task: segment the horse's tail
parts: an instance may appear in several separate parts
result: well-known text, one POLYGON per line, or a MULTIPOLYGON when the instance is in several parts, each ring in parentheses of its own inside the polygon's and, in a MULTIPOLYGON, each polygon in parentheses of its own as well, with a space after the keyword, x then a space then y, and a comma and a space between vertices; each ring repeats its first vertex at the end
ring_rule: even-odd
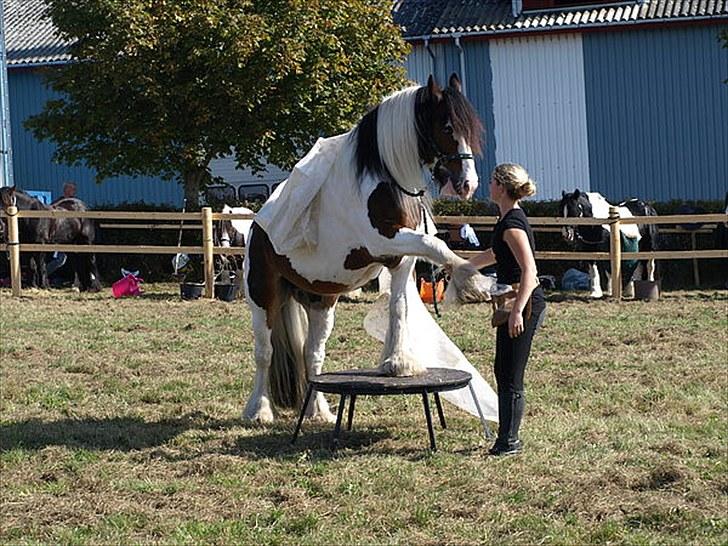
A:
POLYGON ((308 320, 304 307, 289 295, 287 301, 282 307, 273 325, 271 339, 273 350, 270 372, 270 392, 273 403, 277 406, 287 408, 298 408, 302 403, 307 385, 307 372, 305 360, 305 344, 308 332, 308 320))

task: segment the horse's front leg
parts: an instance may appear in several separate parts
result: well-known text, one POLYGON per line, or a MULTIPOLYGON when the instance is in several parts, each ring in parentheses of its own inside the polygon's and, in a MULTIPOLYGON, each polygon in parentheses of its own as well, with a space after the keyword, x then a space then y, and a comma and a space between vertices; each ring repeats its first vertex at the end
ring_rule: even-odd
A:
POLYGON ((408 306, 406 284, 410 280, 416 259, 410 256, 403 259, 397 268, 391 270, 392 275, 391 284, 391 292, 389 304, 389 323, 382 354, 380 369, 383 373, 393 376, 408 376, 417 375, 425 371, 426 367, 416 359, 412 350, 407 321, 407 310, 408 306))
POLYGON ((589 274, 591 286, 591 290, 590 297, 595 298, 603 298, 603 290, 602 292, 599 270, 596 262, 591 262, 589 268, 589 274))
MULTIPOLYGON (((453 272, 452 279, 459 297, 464 292, 469 292, 478 287, 476 279, 480 274, 470 263, 453 252, 443 241, 432 235, 423 234, 404 228, 398 231, 392 240, 384 240, 378 241, 379 245, 374 247, 377 254, 382 255, 398 255, 422 257, 434 264, 448 266, 453 272)), ((394 286, 391 291, 394 293, 394 286)))
POLYGON ((256 368, 253 391, 247 403, 243 413, 243 419, 263 423, 273 422, 274 417, 269 390, 269 375, 273 351, 271 339, 272 330, 268 326, 266 319, 266 310, 251 302, 250 305, 254 336, 254 349, 256 368))
MULTIPOLYGON (((334 324, 334 313, 336 300, 334 298, 319 304, 313 304, 318 307, 307 307, 309 326, 309 330, 307 338, 305 356, 307 367, 308 377, 311 378, 321 373, 325 356, 325 349, 326 343, 331 334, 334 324)), ((327 422, 335 422, 335 415, 331 412, 328 404, 323 394, 316 391, 305 410, 306 417, 327 422)))

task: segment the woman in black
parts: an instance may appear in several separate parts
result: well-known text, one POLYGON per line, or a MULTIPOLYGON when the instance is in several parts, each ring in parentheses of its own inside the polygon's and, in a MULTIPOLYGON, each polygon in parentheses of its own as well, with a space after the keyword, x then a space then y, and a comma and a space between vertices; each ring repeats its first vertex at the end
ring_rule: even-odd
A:
POLYGON ((499 411, 499 430, 497 440, 488 453, 494 455, 506 455, 518 453, 523 449, 518 433, 525 407, 524 384, 524 374, 534 335, 543 319, 546 307, 543 292, 539 285, 534 255, 534 237, 526 216, 519 204, 520 199, 535 194, 536 188, 525 169, 517 164, 501 164, 494 169, 490 182, 490 197, 499 207, 500 219, 495 228, 491 248, 471 258, 470 262, 478 269, 496 264, 498 283, 517 286, 517 295, 507 323, 497 328, 496 351, 494 369, 497 384, 499 411), (530 298, 531 314, 525 321, 523 313, 530 298))

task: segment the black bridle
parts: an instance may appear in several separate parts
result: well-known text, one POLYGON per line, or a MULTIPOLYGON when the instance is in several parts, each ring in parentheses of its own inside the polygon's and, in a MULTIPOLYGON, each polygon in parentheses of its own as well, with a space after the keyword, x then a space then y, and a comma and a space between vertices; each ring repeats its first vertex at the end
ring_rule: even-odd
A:
MULTIPOLYGON (((470 153, 461 153, 447 154, 442 151, 434 140, 428 137, 427 143, 434 152, 435 163, 429 169, 432 181, 437 181, 435 174, 438 168, 445 163, 452 161, 458 160, 462 161, 467 160, 474 160, 474 155, 470 153)), ((412 192, 402 187, 392 176, 392 180, 398 190, 407 195, 413 197, 419 197, 423 196, 425 192, 424 188, 416 192, 412 192)), ((462 188, 462 180, 453 181, 453 187, 458 194, 462 188)))

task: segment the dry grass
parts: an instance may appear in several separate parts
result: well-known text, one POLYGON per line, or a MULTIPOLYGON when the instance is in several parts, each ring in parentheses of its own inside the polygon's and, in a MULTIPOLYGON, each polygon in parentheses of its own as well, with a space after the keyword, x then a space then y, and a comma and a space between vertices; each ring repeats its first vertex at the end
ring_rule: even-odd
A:
MULTIPOLYGON (((288 445, 295 418, 289 411, 272 427, 247 426, 239 420, 240 411, 251 386, 254 365, 249 314, 243 303, 179 302, 172 285, 156 285, 142 299, 113 301, 107 293, 86 296, 66 291, 30 291, 20 300, 11 299, 7 290, 0 292, 2 367, 0 439, 1 543, 203 543, 329 544, 333 543, 666 544, 725 544, 728 540, 727 293, 668 293, 659 303, 589 301, 573 297, 551 302, 548 323, 537 339, 527 374, 529 407, 523 430, 528 452, 517 458, 489 459, 477 421, 448 406, 449 430, 437 432, 440 451, 430 454, 418 397, 364 398, 358 403, 354 432, 343 435, 343 448, 335 455, 328 450, 331 426, 307 424, 297 446, 288 445)), ((373 365, 380 349, 361 330, 366 304, 341 304, 328 349, 328 370, 373 365)), ((443 327, 489 380, 493 345, 486 305, 473 305, 441 319, 443 327)))

